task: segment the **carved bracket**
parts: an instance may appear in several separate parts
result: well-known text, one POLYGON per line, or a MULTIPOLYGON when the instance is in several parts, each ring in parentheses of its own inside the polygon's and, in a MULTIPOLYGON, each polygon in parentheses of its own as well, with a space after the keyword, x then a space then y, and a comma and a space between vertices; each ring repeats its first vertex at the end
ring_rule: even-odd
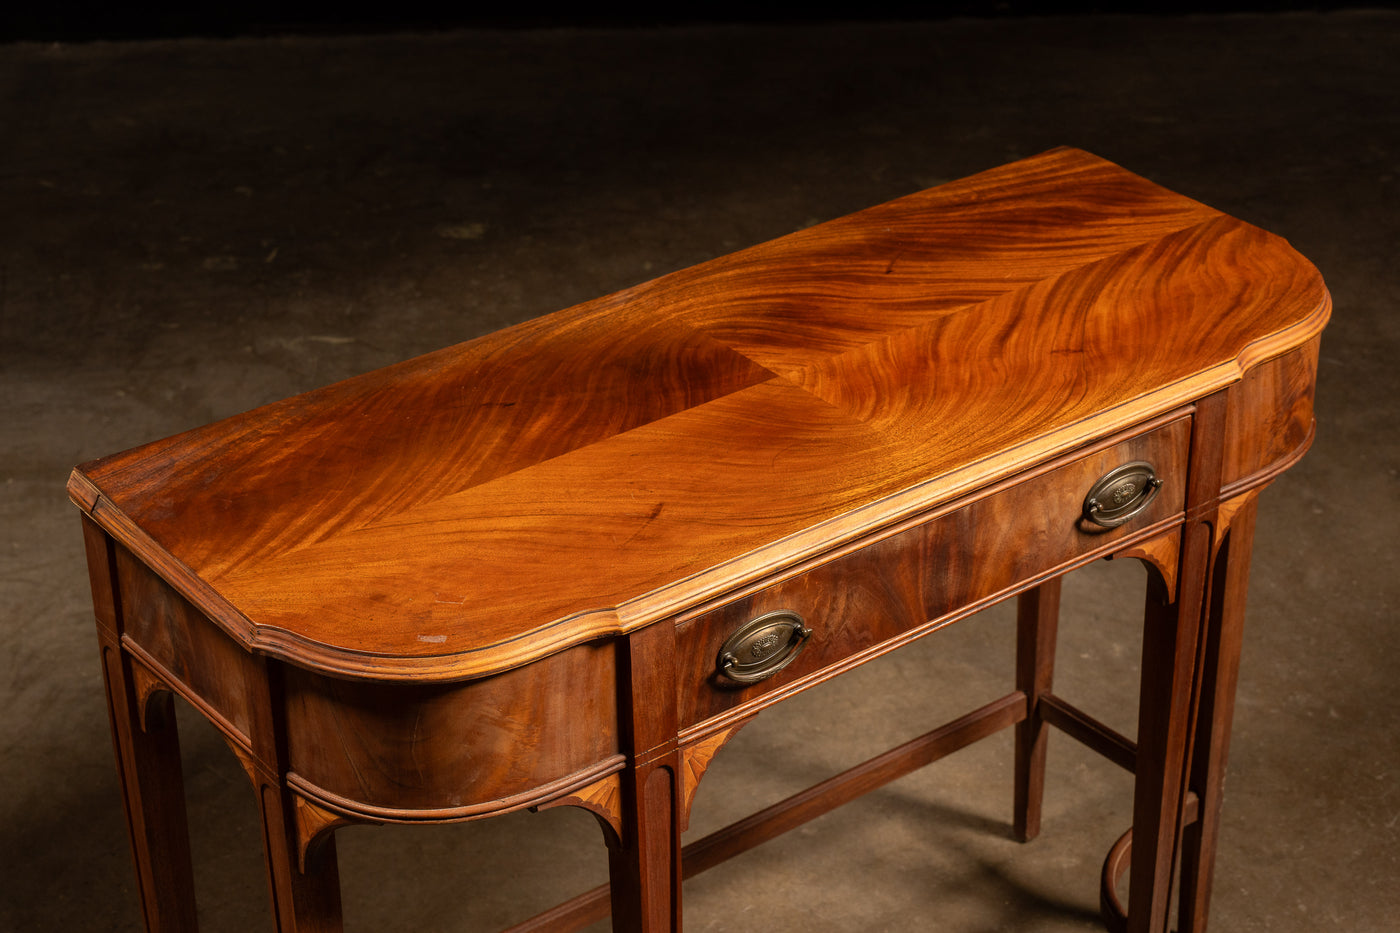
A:
POLYGON ((158 696, 173 697, 173 690, 145 666, 132 659, 130 666, 132 681, 137 707, 137 718, 143 732, 150 733, 153 729, 165 727, 169 712, 169 700, 164 705, 152 702, 158 696))
POLYGON ((680 828, 683 832, 688 826, 692 806, 700 781, 715 755, 750 719, 743 719, 726 728, 700 739, 681 750, 682 766, 680 772, 681 791, 680 812, 680 828))
POLYGON ((249 779, 256 789, 259 782, 257 773, 258 769, 257 764, 251 752, 230 736, 220 731, 221 735, 232 752, 243 768, 249 779))
POLYGON ((1180 554, 1180 531, 1174 528, 1171 532, 1151 538, 1110 555, 1110 559, 1135 558, 1141 561, 1149 568, 1149 572, 1156 572, 1168 593, 1175 599, 1178 578, 1180 554))
POLYGON ((567 795, 532 807, 535 812, 559 806, 576 806, 590 811, 598 819, 610 848, 619 847, 622 834, 622 795, 621 774, 611 773, 567 795))
POLYGON ((308 800, 295 792, 292 792, 297 839, 298 868, 302 873, 306 873, 306 866, 315 848, 323 844, 333 830, 341 826, 350 825, 354 820, 324 808, 308 800))
POLYGON ((1214 525, 1214 537, 1212 543, 1212 551, 1218 549, 1228 535, 1231 524, 1238 515, 1248 506, 1256 501, 1259 489, 1255 489, 1221 502, 1217 510, 1217 519, 1214 525))

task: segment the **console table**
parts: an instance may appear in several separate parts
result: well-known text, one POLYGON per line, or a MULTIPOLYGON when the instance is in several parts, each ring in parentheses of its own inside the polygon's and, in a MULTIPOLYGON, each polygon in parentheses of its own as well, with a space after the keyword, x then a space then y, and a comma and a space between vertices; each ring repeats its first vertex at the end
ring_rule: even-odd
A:
POLYGON ((1054 726, 1135 773, 1132 827, 1109 853, 1099 886, 1108 928, 1161 933, 1177 896, 1183 932, 1205 928, 1258 490, 1309 447, 1318 344, 1331 304, 1317 271, 1280 239, 1078 150, 1059 149, 838 219, 536 320, 78 467, 67 488, 81 512, 119 769, 148 929, 193 930, 197 922, 172 698, 183 697, 216 726, 244 766, 257 794, 277 930, 341 929, 334 829, 347 823, 457 821, 565 804, 592 810, 603 829, 611 882, 515 929, 568 930, 611 913, 616 931, 679 931, 681 879, 952 751, 1005 728, 1015 728, 1014 830, 1024 840, 1038 833, 1047 730, 1054 726), (1017 668, 1005 697, 683 849, 679 838, 708 764, 740 727, 767 707, 1002 599, 1018 597, 1017 668), (1139 728, 1132 740, 1095 721, 1051 689, 1060 576, 1108 555, 1147 564, 1139 728))

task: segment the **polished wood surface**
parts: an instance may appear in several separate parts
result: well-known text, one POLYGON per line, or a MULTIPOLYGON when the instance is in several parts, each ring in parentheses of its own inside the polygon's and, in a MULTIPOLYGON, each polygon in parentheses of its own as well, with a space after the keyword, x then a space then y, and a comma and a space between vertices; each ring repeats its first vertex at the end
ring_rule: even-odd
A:
POLYGON ((681 724, 714 723, 720 714, 743 715, 755 699, 795 683, 807 684, 815 673, 827 677, 1001 599, 1028 582, 1055 575, 1093 555, 1111 553, 1126 537, 1161 528, 1182 512, 1184 486, 1170 482, 1134 521, 1114 529, 1086 528, 1078 519, 1086 489, 1115 465, 1138 460, 1152 461, 1164 477, 1185 477, 1190 419, 1176 418, 1153 430, 1082 454, 1001 490, 989 489, 969 503, 953 502, 947 511, 923 516, 913 525, 751 592, 731 593, 722 606, 679 621, 681 724), (725 685, 715 674, 715 659, 725 638, 747 620, 781 608, 800 613, 813 632, 799 657, 777 674, 753 686, 725 685))
POLYGON ((597 816, 608 851, 610 882, 514 929, 572 931, 610 911, 617 931, 679 931, 681 880, 1000 729, 1015 728, 1013 833, 1025 841, 1038 834, 1048 732, 1055 728, 1135 773, 1132 826, 1106 860, 1100 896, 1109 929, 1166 933, 1179 861, 1182 930, 1206 929, 1257 492, 1310 446, 1319 337, 1331 305, 1318 273, 1282 240, 1076 150, 1061 149, 858 213, 500 332, 77 468, 68 489, 82 516, 114 739, 148 929, 194 930, 195 914, 172 697, 187 699, 225 738, 256 790, 275 922, 282 932, 341 929, 334 830, 349 823, 451 821, 567 804, 597 816), (728 739, 769 706, 1012 596, 1019 599, 1016 670, 1007 695, 682 849, 680 839, 703 776, 728 739), (1059 578, 1102 557, 1140 559, 1148 568, 1137 736, 1119 735, 1053 690, 1059 578), (1110 528, 1087 503, 1092 493, 1143 506, 1110 528), (735 676, 738 651, 785 662, 750 680, 735 676), (1127 486, 1099 481, 1149 463, 1127 486))
POLYGON ((630 632, 764 574, 1069 450, 1124 423, 1153 417, 1239 380, 1244 370, 1317 334, 1327 316, 1327 295, 1315 270, 1281 240, 1079 151, 1065 149, 984 173, 697 266, 584 305, 81 467, 69 485, 73 496, 109 532, 202 608, 241 645, 323 670, 379 678, 454 680, 499 671, 587 639, 630 632))

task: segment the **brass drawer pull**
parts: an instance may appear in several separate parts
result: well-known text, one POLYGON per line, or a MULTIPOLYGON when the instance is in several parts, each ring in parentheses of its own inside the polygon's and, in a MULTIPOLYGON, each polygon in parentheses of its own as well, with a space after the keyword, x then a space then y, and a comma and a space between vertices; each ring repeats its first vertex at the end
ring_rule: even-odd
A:
POLYGON ((785 609, 765 614, 749 621, 726 639, 717 658, 717 672, 720 677, 739 684, 753 684, 773 675, 789 664, 801 651, 812 632, 797 613, 785 609))
POLYGON ((1163 484, 1150 463, 1143 461, 1135 461, 1115 468, 1098 480, 1087 494, 1083 506, 1083 518, 1103 528, 1119 527, 1143 510, 1155 497, 1163 484))

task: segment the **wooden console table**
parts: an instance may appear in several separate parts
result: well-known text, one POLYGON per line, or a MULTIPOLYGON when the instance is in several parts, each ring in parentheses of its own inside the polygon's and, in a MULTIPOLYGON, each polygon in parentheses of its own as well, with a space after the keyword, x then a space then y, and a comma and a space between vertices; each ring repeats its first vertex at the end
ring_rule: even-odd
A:
POLYGON ((1047 727, 1057 727, 1136 773, 1132 830, 1109 852, 1100 889, 1110 929, 1165 931, 1178 862, 1181 930, 1204 929, 1230 724, 1257 491, 1309 447, 1318 343, 1331 303, 1317 271, 1282 240, 1079 151, 1061 149, 842 218, 502 331, 77 468, 68 491, 82 510, 102 659, 147 928, 193 931, 196 922, 172 696, 183 696, 217 727, 247 769, 259 804, 278 930, 339 930, 341 919, 333 829, 349 822, 465 821, 524 808, 575 805, 597 814, 607 845, 611 883, 516 928, 566 930, 611 913, 617 931, 679 930, 681 879, 1001 728, 1016 728, 1014 828, 1026 840, 1037 834, 1047 727), (682 850, 679 839, 707 764, 739 727, 768 706, 1013 594, 1020 597, 1015 689, 999 700, 682 850), (1103 556, 1136 557, 1148 565, 1139 732, 1129 741, 1051 692, 1059 576, 1103 556), (1115 884, 1128 871, 1126 911, 1115 884))

